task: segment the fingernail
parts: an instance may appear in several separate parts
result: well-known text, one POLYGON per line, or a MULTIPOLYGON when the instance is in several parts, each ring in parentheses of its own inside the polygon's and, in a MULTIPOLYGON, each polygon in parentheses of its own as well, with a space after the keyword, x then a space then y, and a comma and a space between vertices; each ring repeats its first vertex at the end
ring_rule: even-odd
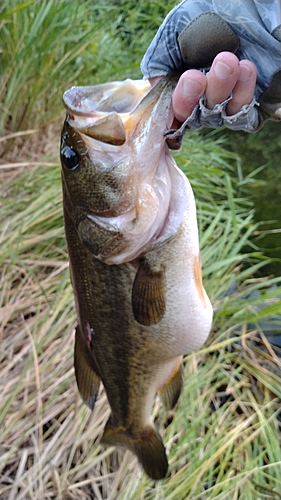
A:
POLYGON ((240 64, 240 73, 239 80, 245 82, 249 80, 251 78, 252 74, 252 70, 247 66, 246 65, 240 64))
POLYGON ((196 97, 200 98, 203 95, 204 91, 202 85, 195 80, 191 79, 183 79, 182 84, 182 91, 185 97, 196 97))
POLYGON ((219 79, 224 80, 228 79, 232 74, 233 73, 233 69, 224 63, 220 61, 216 61, 214 65, 214 70, 215 74, 219 79))

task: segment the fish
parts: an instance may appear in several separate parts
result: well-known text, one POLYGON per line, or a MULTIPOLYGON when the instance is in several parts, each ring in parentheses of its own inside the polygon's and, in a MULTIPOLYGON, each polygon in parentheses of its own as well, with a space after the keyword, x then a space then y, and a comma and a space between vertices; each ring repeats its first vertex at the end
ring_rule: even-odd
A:
POLYGON ((212 323, 212 305, 203 286, 195 202, 191 184, 172 158, 167 143, 167 134, 173 123, 172 95, 177 81, 177 77, 164 77, 153 87, 145 80, 127 80, 72 88, 65 92, 63 98, 66 116, 62 132, 60 149, 65 233, 77 316, 74 353, 74 367, 79 392, 86 405, 93 410, 102 381, 111 411, 101 440, 105 445, 125 447, 136 455, 145 472, 154 480, 166 478, 168 471, 167 454, 161 437, 153 422, 151 414, 156 394, 158 394, 165 409, 170 411, 177 402, 183 386, 183 355, 198 349, 204 344, 210 332, 212 323))

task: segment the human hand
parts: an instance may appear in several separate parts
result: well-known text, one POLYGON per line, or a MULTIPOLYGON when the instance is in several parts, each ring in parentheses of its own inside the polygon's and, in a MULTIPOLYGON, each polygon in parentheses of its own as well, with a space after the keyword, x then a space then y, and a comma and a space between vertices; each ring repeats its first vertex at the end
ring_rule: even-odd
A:
MULTIPOLYGON (((205 94, 206 98, 206 107, 211 110, 215 105, 224 102, 232 93, 232 98, 228 103, 226 109, 226 114, 230 116, 236 114, 245 105, 249 104, 253 100, 257 73, 255 65, 250 60, 245 60, 239 61, 237 57, 231 52, 221 52, 215 58, 208 74, 206 75, 201 71, 194 69, 187 70, 181 75, 173 95, 173 107, 176 120, 181 123, 185 121, 192 113, 193 109, 197 106, 201 97, 205 94)), ((151 85, 154 85, 161 77, 149 78, 151 85)))
POLYGON ((230 129, 251 132, 259 130, 268 118, 278 122, 281 118, 281 90, 280 47, 281 40, 280 9, 280 2, 262 2, 238 0, 234 2, 223 2, 219 0, 186 1, 179 2, 165 18, 148 48, 141 62, 141 72, 154 85, 161 76, 178 73, 182 74, 173 96, 173 105, 176 118, 174 128, 179 127, 178 132, 174 137, 180 141, 186 130, 202 127, 217 128, 224 126, 230 129), (216 74, 217 61, 229 67, 230 73, 227 78, 216 74))

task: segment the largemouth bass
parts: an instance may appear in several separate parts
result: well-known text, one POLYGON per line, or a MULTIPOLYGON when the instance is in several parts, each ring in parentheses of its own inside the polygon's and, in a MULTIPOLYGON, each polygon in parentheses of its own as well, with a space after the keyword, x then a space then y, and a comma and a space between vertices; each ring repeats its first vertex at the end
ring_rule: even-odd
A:
POLYGON ((105 427, 102 442, 111 445, 123 446, 135 453, 146 472, 153 480, 166 477, 168 465, 165 449, 161 438, 152 421, 151 414, 155 394, 158 393, 166 409, 174 408, 182 388, 182 356, 201 347, 209 334, 212 321, 212 307, 202 284, 195 202, 191 186, 170 155, 164 135, 173 122, 171 98, 176 82, 175 78, 165 78, 151 89, 147 82, 129 80, 88 87, 75 87, 63 94, 67 115, 62 133, 61 154, 65 229, 78 321, 76 332, 74 362, 78 388, 85 403, 93 409, 102 380, 111 410, 111 415, 105 427))

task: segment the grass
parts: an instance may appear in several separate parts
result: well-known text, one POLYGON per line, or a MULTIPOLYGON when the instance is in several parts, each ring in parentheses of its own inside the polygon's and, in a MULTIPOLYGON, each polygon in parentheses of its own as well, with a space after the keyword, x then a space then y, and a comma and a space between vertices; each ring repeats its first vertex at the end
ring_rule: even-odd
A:
MULTIPOLYGON (((201 350, 185 357, 185 386, 177 407, 167 415, 157 398, 153 414, 163 436, 169 457, 170 473, 164 481, 156 483, 144 476, 134 456, 126 451, 103 447, 99 443, 109 410, 103 390, 92 414, 83 404, 78 394, 73 369, 73 351, 75 312, 63 229, 62 204, 58 147, 61 119, 57 119, 57 103, 48 111, 52 126, 39 132, 33 132, 32 109, 46 109, 44 81, 41 93, 37 94, 36 102, 25 115, 25 130, 16 134, 9 118, 2 126, 1 146, 3 153, 0 168, 1 181, 0 258, 1 279, 0 292, 0 376, 1 392, 0 415, 0 500, 66 500, 70 499, 97 500, 173 500, 261 500, 280 499, 281 483, 280 421, 281 351, 268 342, 262 326, 270 316, 273 330, 280 331, 281 295, 280 278, 260 276, 259 271, 269 260, 255 247, 252 239, 257 227, 253 222, 253 207, 246 197, 246 186, 255 182, 252 175, 243 178, 236 158, 224 150, 222 142, 193 133, 188 134, 182 152, 175 154, 176 161, 187 174, 192 184, 197 202, 204 277, 204 282, 215 309, 214 325, 209 340, 201 350), (245 243, 249 251, 244 253, 245 243)), ((102 16, 113 16, 116 21, 107 39, 115 32, 115 40, 111 54, 120 46, 127 50, 126 64, 122 67, 120 54, 115 55, 120 75, 137 76, 136 62, 144 47, 133 43, 131 35, 141 30, 141 23, 147 23, 147 11, 153 19, 151 31, 146 30, 142 43, 151 35, 163 12, 159 2, 151 2, 150 11, 142 4, 121 1, 104 3, 98 20, 101 27, 102 16), (129 26, 123 25, 126 4, 128 8, 129 26)), ((7 12, 12 12, 16 24, 31 11, 36 19, 45 2, 14 2, 4 2, 6 16, 1 25, 8 29, 7 12)), ((53 2, 44 18, 58 27, 65 2, 53 2)), ((92 58, 92 44, 82 50, 83 84, 93 76, 86 68, 86 62, 92 58)), ((115 78, 116 70, 106 65, 110 55, 99 55, 104 58, 105 72, 93 77, 102 81, 115 78)), ((57 72, 45 86, 57 80, 57 92, 61 93, 65 83, 57 72)), ((70 52, 64 62, 66 74, 70 77, 73 60, 70 52)), ((14 101, 13 108, 22 117, 21 104, 14 101)), ((57 31, 58 44, 67 37, 57 31)), ((71 36, 79 29, 74 25, 71 36)))
POLYGON ((41 127, 53 119, 56 112, 61 106, 61 94, 78 80, 80 84, 98 83, 112 79, 123 79, 127 76, 141 77, 139 63, 144 47, 148 45, 153 27, 150 21, 150 30, 145 27, 149 19, 154 19, 155 32, 163 16, 175 3, 169 0, 165 8, 158 2, 142 1, 136 16, 135 3, 121 0, 104 2, 87 0, 82 2, 63 0, 2 0, 0 7, 0 48, 1 67, 0 86, 0 129, 7 128, 12 131, 23 130, 31 123, 33 128, 41 127))

